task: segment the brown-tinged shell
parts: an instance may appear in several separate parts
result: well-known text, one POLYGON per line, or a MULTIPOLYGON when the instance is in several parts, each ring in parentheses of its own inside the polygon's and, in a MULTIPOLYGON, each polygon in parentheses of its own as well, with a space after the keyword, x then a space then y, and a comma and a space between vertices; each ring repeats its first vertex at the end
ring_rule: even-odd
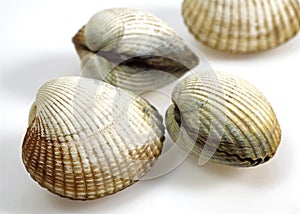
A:
POLYGON ((208 46, 215 49, 235 53, 247 53, 263 51, 276 47, 292 38, 300 30, 300 5, 298 0, 272 0, 270 1, 262 0, 190 0, 184 0, 182 11, 185 22, 191 32, 199 41, 208 46))
POLYGON ((168 132, 175 143, 198 158, 209 159, 214 162, 226 165, 241 167, 255 166, 266 162, 273 157, 279 145, 281 138, 281 132, 279 124, 275 114, 270 104, 262 93, 249 83, 231 74, 220 72, 216 74, 211 72, 203 72, 188 77, 178 84, 174 90, 172 96, 173 104, 168 109, 166 115, 166 124, 168 132))
POLYGON ((29 124, 22 148, 22 156, 25 166, 31 177, 43 187, 54 193, 67 198, 84 200, 100 198, 117 192, 129 186, 143 177, 151 168, 161 153, 164 137, 164 129, 161 117, 155 108, 142 98, 130 92, 99 81, 80 77, 65 77, 47 82, 41 87, 31 110, 29 118, 29 124))
POLYGON ((82 61, 83 76, 102 80, 116 86, 138 92, 142 92, 164 86, 173 81, 175 77, 181 77, 185 72, 198 65, 199 59, 175 32, 175 31, 160 19, 145 11, 127 8, 114 8, 98 12, 89 21, 73 38, 73 42, 82 61))

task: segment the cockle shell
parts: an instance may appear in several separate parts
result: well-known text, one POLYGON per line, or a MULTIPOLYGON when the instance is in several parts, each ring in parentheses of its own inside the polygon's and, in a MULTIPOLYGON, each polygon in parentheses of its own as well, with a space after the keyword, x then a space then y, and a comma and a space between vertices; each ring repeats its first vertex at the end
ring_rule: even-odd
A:
POLYGON ((172 139, 182 148, 198 158, 209 159, 216 163, 240 167, 254 166, 266 162, 273 157, 277 149, 281 139, 281 132, 279 124, 275 114, 270 104, 261 92, 249 83, 237 77, 227 73, 219 72, 215 75, 211 72, 204 72, 192 75, 183 80, 177 85, 172 94, 173 105, 168 108, 166 115, 166 123, 167 129, 172 139))
POLYGON ((142 92, 164 86, 183 74, 198 64, 198 58, 175 32, 172 28, 158 18, 147 12, 136 9, 122 8, 114 8, 98 12, 89 21, 73 38, 73 42, 82 61, 83 76, 102 80, 116 86, 138 92, 142 92))
POLYGON ((164 129, 161 117, 155 108, 142 98, 128 91, 116 88, 106 83, 81 77, 65 77, 47 82, 39 91, 30 113, 29 124, 22 148, 22 157, 26 168, 34 180, 52 192, 64 197, 83 200, 99 198, 119 191, 139 180, 149 171, 161 153, 164 137, 164 129))
POLYGON ((273 0, 269 1, 263 0, 190 0, 184 0, 182 11, 185 22, 191 32, 199 41, 212 48, 224 51, 236 53, 247 53, 267 50, 275 47, 285 42, 294 36, 300 30, 300 6, 298 0, 273 0))

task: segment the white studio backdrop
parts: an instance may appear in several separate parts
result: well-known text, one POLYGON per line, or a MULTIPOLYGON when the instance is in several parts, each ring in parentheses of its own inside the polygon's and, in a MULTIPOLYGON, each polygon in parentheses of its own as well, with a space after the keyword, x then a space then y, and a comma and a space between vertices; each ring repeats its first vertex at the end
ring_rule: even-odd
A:
MULTIPOLYGON (((1 166, 0 187, 0 213, 135 213, 300 213, 300 172, 299 113, 300 105, 298 94, 300 90, 299 78, 300 58, 300 34, 285 44, 273 50, 257 54, 239 55, 227 54, 210 49, 196 42, 183 23, 181 15, 181 0, 155 0, 149 1, 125 0, 61 1, 54 0, 50 1, 18 0, 2 1, 0 11, 1 38, 0 43, 0 98, 1 102, 0 127, 0 162, 1 166), (158 178, 140 182, 114 195, 93 201, 73 201, 61 198, 48 192, 31 179, 24 167, 21 158, 21 145, 26 131, 29 110, 39 87, 48 80, 63 76, 80 75, 80 62, 71 41, 72 36, 98 11, 113 7, 132 7, 147 10, 165 21, 171 26, 186 40, 203 54, 215 70, 230 72, 248 80, 264 93, 271 103, 276 113, 282 129, 282 141, 276 156, 266 164, 253 168, 244 169, 230 168, 209 163, 201 168, 192 157, 187 158, 182 164, 168 174, 158 178)), ((153 94, 148 97, 159 109, 162 115, 170 102, 165 94, 153 94)), ((166 141, 167 149, 172 144, 166 141)))

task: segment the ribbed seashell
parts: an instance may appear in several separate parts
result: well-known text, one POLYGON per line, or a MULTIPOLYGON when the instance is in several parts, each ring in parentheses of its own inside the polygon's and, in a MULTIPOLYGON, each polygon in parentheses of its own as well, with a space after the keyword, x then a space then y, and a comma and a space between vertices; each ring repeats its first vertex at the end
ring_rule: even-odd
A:
POLYGON ((164 129, 161 117, 155 108, 142 98, 128 91, 114 87, 106 83, 81 77, 64 77, 46 83, 40 88, 30 113, 29 124, 22 148, 22 156, 25 166, 31 177, 43 187, 54 193, 67 198, 85 200, 98 198, 115 193, 129 186, 143 177, 151 168, 161 153, 164 137, 164 129))
POLYGON ((266 162, 273 157, 277 149, 281 139, 281 130, 275 114, 270 104, 261 92, 249 83, 237 77, 227 73, 219 72, 215 75, 210 72, 205 72, 189 76, 177 85, 172 94, 173 105, 168 108, 166 115, 166 125, 171 138, 181 147, 199 159, 199 162, 204 163, 209 159, 214 162, 231 166, 242 167, 254 166, 266 162))
POLYGON ((195 36, 197 40, 210 47, 218 50, 236 53, 247 53, 263 51, 276 47, 293 37, 300 30, 300 6, 298 0, 273 0, 269 1, 263 0, 201 0, 184 0, 182 12, 185 22, 191 33, 195 36))
POLYGON ((73 38, 73 42, 82 61, 83 76, 90 77, 102 80, 119 87, 131 90, 137 92, 145 91, 161 87, 173 81, 174 77, 179 77, 198 64, 198 58, 188 47, 185 43, 175 32, 172 28, 158 18, 147 12, 136 9, 122 8, 114 8, 101 11, 94 15, 89 21, 73 38), (152 72, 154 70, 161 72, 152 72))

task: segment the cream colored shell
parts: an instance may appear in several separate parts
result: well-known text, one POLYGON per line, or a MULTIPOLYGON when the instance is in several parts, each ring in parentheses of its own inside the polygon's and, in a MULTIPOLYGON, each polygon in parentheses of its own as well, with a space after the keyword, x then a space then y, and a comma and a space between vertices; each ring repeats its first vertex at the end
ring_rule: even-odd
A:
POLYGON ((182 11, 185 22, 192 34, 201 42, 209 47, 223 51, 238 53, 247 53, 267 50, 275 47, 285 42, 291 38, 299 31, 300 25, 300 6, 298 0, 184 0, 182 11))
POLYGON ((198 64, 198 57, 192 52, 181 38, 176 34, 174 30, 161 20, 148 12, 136 9, 124 8, 114 8, 98 12, 89 21, 73 38, 73 42, 82 61, 83 76, 100 79, 116 86, 134 91, 141 92, 161 87, 173 81, 175 77, 179 77, 198 64), (155 73, 153 70, 162 71, 155 73))
POLYGON ((151 168, 160 154, 162 149, 164 137, 164 129, 161 117, 155 108, 146 101, 130 92, 99 81, 78 77, 65 77, 50 81, 43 85, 39 91, 30 113, 28 130, 24 139, 22 150, 23 161, 28 172, 41 186, 56 194, 73 199, 93 199, 112 194, 129 186, 143 177, 151 168))
POLYGON ((197 158, 204 157, 211 158, 211 161, 221 164, 240 167, 254 166, 266 162, 273 157, 277 149, 281 139, 281 132, 279 124, 275 114, 270 104, 261 92, 249 83, 233 75, 222 72, 215 73, 209 72, 205 72, 189 76, 177 85, 172 94, 173 105, 168 108, 166 115, 166 125, 169 133, 174 142, 197 158))

